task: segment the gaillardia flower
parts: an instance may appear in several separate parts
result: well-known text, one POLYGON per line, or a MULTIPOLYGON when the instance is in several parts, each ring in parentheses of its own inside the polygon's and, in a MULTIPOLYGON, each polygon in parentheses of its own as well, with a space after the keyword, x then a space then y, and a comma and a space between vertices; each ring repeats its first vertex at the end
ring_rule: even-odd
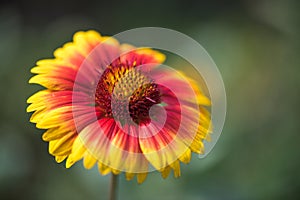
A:
POLYGON ((205 107, 210 105, 210 101, 204 95, 199 87, 192 80, 181 73, 163 65, 165 57, 162 53, 145 47, 139 48, 126 44, 121 44, 112 37, 104 37, 94 31, 87 31, 74 34, 73 42, 66 43, 63 47, 56 50, 53 59, 39 60, 31 72, 35 74, 28 82, 41 85, 45 88, 31 96, 27 101, 29 105, 26 112, 33 112, 30 121, 36 124, 37 128, 46 130, 42 136, 43 140, 49 142, 49 153, 54 156, 58 163, 65 161, 67 169, 82 158, 85 169, 91 169, 96 163, 100 173, 104 175, 110 173, 117 174, 124 172, 128 181, 136 175, 139 183, 144 181, 149 171, 158 170, 165 179, 173 169, 175 178, 180 176, 180 162, 189 163, 192 151, 199 154, 204 152, 203 141, 209 138, 210 116, 205 107))

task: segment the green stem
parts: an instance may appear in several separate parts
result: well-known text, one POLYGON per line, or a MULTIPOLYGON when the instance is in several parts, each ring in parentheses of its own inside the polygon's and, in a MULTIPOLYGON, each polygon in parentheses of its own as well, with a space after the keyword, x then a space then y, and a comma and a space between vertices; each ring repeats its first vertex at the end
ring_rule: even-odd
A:
POLYGON ((118 175, 114 175, 112 172, 111 176, 110 191, 110 193, 109 200, 117 200, 117 196, 118 182, 118 175))

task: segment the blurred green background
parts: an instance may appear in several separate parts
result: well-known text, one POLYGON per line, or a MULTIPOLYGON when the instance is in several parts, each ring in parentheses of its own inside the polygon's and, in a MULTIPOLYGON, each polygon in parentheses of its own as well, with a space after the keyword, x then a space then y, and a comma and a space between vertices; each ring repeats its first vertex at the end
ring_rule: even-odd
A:
POLYGON ((226 199, 231 200, 300 199, 300 161, 299 157, 300 129, 299 117, 300 105, 300 69, 299 65, 300 41, 300 23, 299 4, 297 0, 264 0, 192 1, 174 0, 156 1, 82 1, 78 3, 73 2, 25 0, 19 1, 2 1, 0 8, 0 90, 1 97, 0 111, 0 199, 61 200, 106 199, 108 194, 109 176, 98 175, 97 169, 85 170, 80 162, 70 169, 65 169, 63 164, 57 164, 48 153, 47 144, 41 140, 41 132, 28 122, 30 115, 26 113, 26 99, 40 87, 26 83, 31 76, 30 69, 39 59, 52 57, 53 50, 70 40, 74 32, 81 30, 95 29, 106 35, 112 35, 131 28, 150 26, 166 27, 185 33, 198 41, 208 52, 214 60, 223 76, 228 100, 227 117, 223 132, 214 150, 204 159, 199 159, 195 156, 190 164, 182 166, 182 178, 176 179, 171 176, 163 181, 158 173, 151 173, 143 185, 138 185, 135 181, 127 182, 123 175, 120 180, 119 196, 121 200, 129 199, 198 200, 211 200, 226 199))

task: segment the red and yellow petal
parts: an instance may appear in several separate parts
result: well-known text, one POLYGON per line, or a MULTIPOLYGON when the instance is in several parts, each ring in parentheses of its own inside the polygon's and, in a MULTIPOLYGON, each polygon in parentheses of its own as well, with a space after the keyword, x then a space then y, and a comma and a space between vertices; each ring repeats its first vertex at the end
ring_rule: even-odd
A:
POLYGON ((82 142, 88 150, 90 154, 100 162, 109 167, 113 169, 117 169, 131 173, 138 172, 136 171, 144 172, 148 171, 148 162, 143 155, 140 149, 138 142, 138 138, 131 136, 118 127, 116 123, 113 119, 105 118, 92 123, 85 128, 79 133, 79 137, 82 142))

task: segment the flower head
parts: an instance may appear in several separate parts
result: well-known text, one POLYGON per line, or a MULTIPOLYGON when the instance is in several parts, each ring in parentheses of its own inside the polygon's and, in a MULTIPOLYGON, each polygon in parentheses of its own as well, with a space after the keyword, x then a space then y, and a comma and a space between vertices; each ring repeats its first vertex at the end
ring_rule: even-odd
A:
POLYGON ((46 129, 43 135, 43 140, 49 142, 49 151, 59 163, 65 160, 67 169, 82 158, 85 169, 91 169, 96 163, 101 174, 125 172, 126 177, 129 181, 136 175, 139 183, 143 182, 151 168, 159 171, 165 179, 172 169, 176 178, 180 175, 180 162, 189 163, 192 152, 200 154, 204 151, 203 140, 207 139, 209 134, 210 118, 209 113, 204 106, 209 106, 210 102, 203 94, 198 86, 190 79, 177 71, 162 65, 165 57, 162 53, 148 48, 136 48, 127 44, 121 44, 112 37, 104 37, 94 31, 87 31, 74 34, 74 41, 66 44, 54 52, 54 59, 39 60, 36 67, 32 68, 31 72, 35 74, 28 82, 41 85, 46 88, 31 96, 28 100, 27 112, 33 112, 30 121, 36 124, 37 128, 46 129))

